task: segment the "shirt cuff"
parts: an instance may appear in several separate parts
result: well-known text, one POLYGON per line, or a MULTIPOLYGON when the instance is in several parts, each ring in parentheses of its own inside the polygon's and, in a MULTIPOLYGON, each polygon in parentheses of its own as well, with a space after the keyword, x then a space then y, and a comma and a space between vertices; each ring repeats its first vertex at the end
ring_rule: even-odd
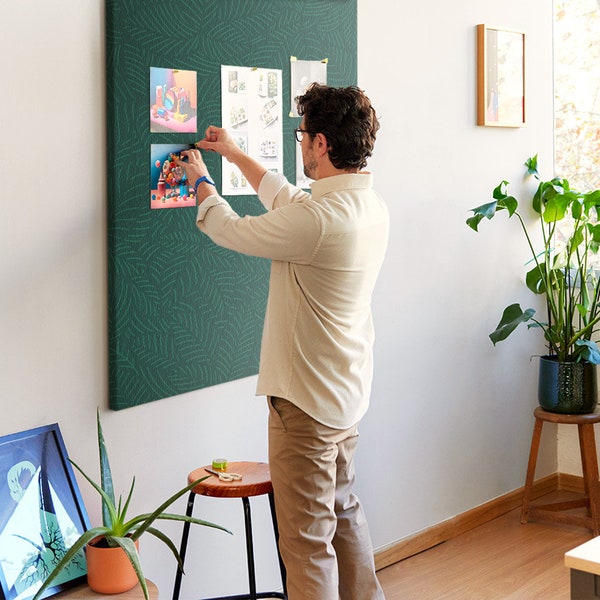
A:
POLYGON ((198 207, 196 222, 198 224, 202 222, 205 218, 208 211, 212 206, 223 204, 227 204, 227 202, 217 194, 214 194, 207 197, 202 201, 198 207))
POLYGON ((259 183, 258 196, 261 202, 267 210, 271 210, 273 207, 274 201, 277 195, 280 191, 288 182, 284 175, 272 172, 273 171, 267 171, 259 183))

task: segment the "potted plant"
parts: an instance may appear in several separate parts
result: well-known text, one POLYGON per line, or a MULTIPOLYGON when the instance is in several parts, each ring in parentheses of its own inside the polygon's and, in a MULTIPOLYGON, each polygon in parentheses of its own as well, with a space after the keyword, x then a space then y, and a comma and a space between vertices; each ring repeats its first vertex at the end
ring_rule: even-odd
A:
POLYGON ((594 339, 600 320, 600 273, 599 269, 600 225, 597 220, 600 204, 600 190, 581 193, 571 188, 568 181, 562 177, 544 181, 539 175, 536 155, 526 161, 527 172, 539 182, 529 204, 537 217, 530 224, 519 211, 519 201, 507 192, 508 181, 502 181, 493 191, 493 201, 472 209, 473 215, 465 221, 475 232, 483 219, 492 219, 499 211, 506 211, 509 218, 516 217, 531 253, 531 267, 525 277, 527 288, 533 293, 544 297, 547 311, 545 319, 538 319, 533 308, 523 310, 518 303, 512 304, 505 309, 496 329, 489 336, 494 345, 505 339, 522 323, 527 323, 527 328, 537 328, 543 331, 549 354, 540 358, 540 375, 539 400, 542 407, 553 412, 572 413, 593 412, 597 401, 596 378, 596 365, 600 363, 600 351, 594 339))
POLYGON ((101 479, 100 485, 95 482, 73 461, 69 459, 74 466, 101 496, 103 525, 89 529, 80 536, 50 573, 32 600, 38 600, 61 571, 68 568, 71 562, 78 559, 85 548, 88 571, 88 583, 93 590, 104 593, 117 593, 129 590, 139 581, 144 593, 145 600, 149 600, 148 591, 138 552, 138 538, 146 532, 156 537, 168 546, 182 569, 182 562, 179 553, 172 540, 153 525, 156 520, 169 520, 182 521, 215 528, 232 533, 221 526, 189 516, 163 512, 175 501, 209 476, 200 478, 175 493, 151 513, 140 514, 132 517, 127 515, 135 483, 134 477, 124 503, 121 495, 115 503, 115 498, 111 471, 98 410, 97 417, 98 444, 101 479), (97 570, 102 565, 92 564, 92 560, 102 562, 107 560, 111 578, 121 571, 125 571, 127 580, 122 586, 113 582, 93 584, 89 576, 97 577, 97 570))

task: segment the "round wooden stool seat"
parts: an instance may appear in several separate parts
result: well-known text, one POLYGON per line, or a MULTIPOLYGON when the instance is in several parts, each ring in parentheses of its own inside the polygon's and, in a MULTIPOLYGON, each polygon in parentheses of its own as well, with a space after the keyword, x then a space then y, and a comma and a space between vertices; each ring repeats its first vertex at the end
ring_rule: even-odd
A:
POLYGON ((585 414, 565 414, 549 412, 538 406, 534 411, 534 415, 536 419, 540 419, 544 421, 563 424, 591 424, 600 422, 600 411, 600 405, 596 410, 596 412, 585 414))
POLYGON ((191 483, 204 476, 210 476, 190 490, 199 495, 215 497, 244 498, 271 493, 273 488, 271 483, 269 465, 262 462, 231 462, 223 472, 237 473, 242 476, 242 480, 222 481, 217 476, 207 472, 204 468, 213 468, 209 465, 196 469, 188 475, 188 482, 191 483))

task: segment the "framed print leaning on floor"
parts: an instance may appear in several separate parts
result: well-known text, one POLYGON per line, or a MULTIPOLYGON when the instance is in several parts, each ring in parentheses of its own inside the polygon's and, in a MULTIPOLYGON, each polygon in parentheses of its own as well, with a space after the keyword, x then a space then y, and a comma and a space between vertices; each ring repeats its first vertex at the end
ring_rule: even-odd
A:
MULTIPOLYGON (((0 437, 0 599, 5 600, 26 600, 33 597, 54 567, 72 545, 90 525, 70 463, 58 424, 53 424, 22 432, 0 437)), ((48 597, 85 580, 86 572, 85 556, 82 551, 56 579, 56 584, 47 590, 43 597, 48 597)))

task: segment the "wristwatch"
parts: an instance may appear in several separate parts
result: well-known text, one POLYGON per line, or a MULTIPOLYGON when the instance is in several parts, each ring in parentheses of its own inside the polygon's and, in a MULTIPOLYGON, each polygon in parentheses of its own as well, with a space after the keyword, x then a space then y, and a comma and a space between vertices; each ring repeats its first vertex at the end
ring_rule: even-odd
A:
POLYGON ((212 181, 206 176, 201 176, 203 177, 198 178, 195 183, 194 186, 194 192, 196 192, 198 187, 200 183, 205 182, 213 186, 216 184, 212 181))

